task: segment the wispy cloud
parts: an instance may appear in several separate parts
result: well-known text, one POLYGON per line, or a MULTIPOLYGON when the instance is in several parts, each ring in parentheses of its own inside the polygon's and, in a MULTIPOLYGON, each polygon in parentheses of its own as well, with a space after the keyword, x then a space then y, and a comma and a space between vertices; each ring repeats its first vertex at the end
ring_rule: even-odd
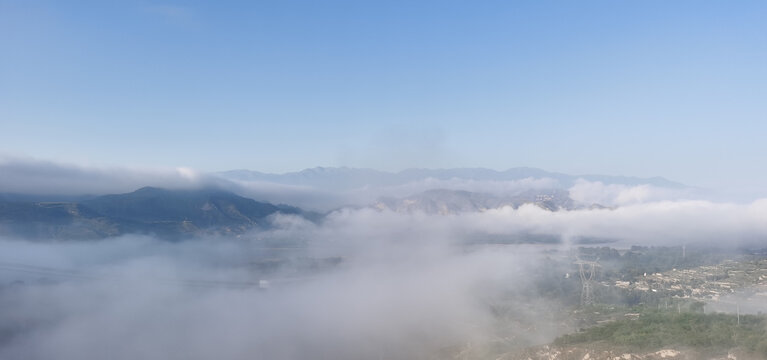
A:
POLYGON ((0 192, 11 193, 36 194, 58 194, 71 195, 115 193, 132 191, 143 186, 152 186, 172 188, 189 188, 205 186, 224 182, 223 180, 209 177, 192 169, 180 167, 176 168, 138 168, 116 167, 97 167, 60 163, 42 160, 23 158, 0 157, 0 192))
POLYGON ((665 200, 678 200, 687 198, 691 198, 694 194, 695 189, 687 188, 665 188, 646 184, 638 185, 608 184, 598 181, 589 181, 582 179, 578 179, 573 186, 569 188, 570 197, 575 201, 585 205, 598 204, 606 206, 620 206, 637 204, 665 200))

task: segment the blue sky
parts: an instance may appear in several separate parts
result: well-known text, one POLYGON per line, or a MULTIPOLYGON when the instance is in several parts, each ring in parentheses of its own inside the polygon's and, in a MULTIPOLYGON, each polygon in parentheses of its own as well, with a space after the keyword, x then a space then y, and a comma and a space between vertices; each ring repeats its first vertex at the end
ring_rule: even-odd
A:
POLYGON ((666 177, 694 185, 763 188, 767 178, 767 66, 767 1, 746 1, 226 1, 159 3, 148 1, 0 1, 0 155, 32 157, 65 162, 114 166, 187 166, 206 171, 245 168, 277 173, 317 166, 349 166, 396 170, 411 167, 486 167, 498 169, 527 165, 561 172, 666 177))

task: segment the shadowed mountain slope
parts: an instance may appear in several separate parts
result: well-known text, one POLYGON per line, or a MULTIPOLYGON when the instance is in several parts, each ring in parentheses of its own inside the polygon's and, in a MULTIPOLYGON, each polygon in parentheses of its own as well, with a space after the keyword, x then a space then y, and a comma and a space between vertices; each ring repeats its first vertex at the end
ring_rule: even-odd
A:
POLYGON ((80 202, 48 202, 0 201, 0 234, 39 238, 90 239, 132 233, 153 234, 168 238, 176 238, 204 234, 241 234, 251 229, 269 226, 267 217, 277 213, 298 215, 316 219, 318 214, 307 213, 296 207, 259 202, 224 191, 211 189, 195 190, 174 190, 146 187, 130 193, 100 196, 80 202))

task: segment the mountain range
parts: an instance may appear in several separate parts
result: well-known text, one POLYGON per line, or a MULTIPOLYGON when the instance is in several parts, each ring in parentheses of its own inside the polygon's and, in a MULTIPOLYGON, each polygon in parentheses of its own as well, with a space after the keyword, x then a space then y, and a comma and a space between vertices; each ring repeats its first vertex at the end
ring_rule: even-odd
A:
POLYGON ((465 212, 476 212, 508 206, 515 208, 525 204, 533 204, 549 211, 557 211, 561 209, 575 209, 574 203, 567 191, 556 189, 536 191, 529 190, 519 194, 507 196, 498 196, 491 194, 457 190, 435 189, 402 198, 385 197, 378 200, 373 206, 379 209, 385 209, 400 212, 422 212, 434 214, 455 214, 465 212))
MULTIPOLYGON (((689 186, 660 177, 642 178, 636 177, 597 175, 571 175, 527 167, 519 167, 501 171, 483 168, 423 169, 410 169, 397 172, 388 172, 370 169, 339 167, 318 167, 294 172, 274 174, 248 170, 233 170, 209 174, 220 182, 230 184, 235 191, 243 195, 276 203, 286 203, 322 212, 346 206, 365 206, 392 198, 402 199, 431 190, 448 190, 490 194, 495 197, 506 198, 521 195, 528 191, 541 192, 553 190, 569 190, 583 181, 628 187, 646 185, 669 192, 679 193, 693 191, 689 186)), ((589 199, 589 205, 599 199, 589 199)), ((478 203, 479 209, 486 206, 478 203)))
POLYGON ((409 169, 394 173, 370 169, 341 167, 316 167, 299 171, 280 174, 274 174, 248 170, 231 170, 214 174, 229 180, 269 182, 288 185, 305 186, 333 190, 347 190, 357 188, 373 186, 396 186, 428 179, 446 180, 459 179, 478 181, 511 181, 527 179, 550 179, 556 181, 558 187, 565 188, 571 187, 578 179, 602 182, 606 184, 639 185, 644 184, 668 188, 682 188, 686 185, 660 177, 643 178, 637 177, 598 175, 571 175, 528 167, 516 167, 501 171, 483 168, 421 169, 409 169))
POLYGON ((507 206, 517 208, 524 204, 533 204, 550 211, 571 210, 585 206, 602 207, 598 204, 576 204, 567 190, 580 179, 608 184, 634 185, 645 184, 666 188, 684 189, 684 185, 661 178, 642 178, 595 175, 577 176, 551 172, 533 168, 514 168, 504 171, 484 169, 410 169, 395 173, 366 169, 319 167, 286 174, 269 174, 246 170, 236 170, 213 174, 219 179, 216 185, 183 190, 146 187, 127 193, 104 195, 30 195, 0 193, 0 235, 6 235, 45 239, 95 239, 131 233, 150 234, 172 239, 203 235, 240 235, 250 230, 270 227, 269 217, 274 214, 290 214, 303 217, 311 221, 320 221, 325 213, 341 207, 367 207, 398 212, 422 212, 432 214, 451 214, 482 211, 507 206), (308 207, 307 199, 316 199, 322 206, 308 207), (537 183, 528 179, 547 179, 537 183), (289 203, 299 206, 278 205, 274 204, 289 203), (306 211, 312 207, 320 212, 306 211), (263 187, 263 183, 278 184, 263 187))
POLYGON ((240 234, 254 228, 269 227, 267 217, 276 213, 297 215, 316 220, 318 215, 294 207, 255 201, 226 191, 213 189, 189 190, 174 190, 146 187, 130 193, 99 196, 77 202, 37 201, 26 201, 18 196, 13 200, 0 201, 0 234, 46 239, 94 239, 131 233, 150 234, 172 239, 205 234, 219 234, 223 235, 240 234))
MULTIPOLYGON (((276 214, 291 214, 316 222, 322 220, 323 214, 303 210, 297 207, 260 202, 219 189, 173 190, 145 187, 133 192, 84 198, 79 201, 40 201, 39 195, 27 200, 23 195, 5 196, 0 200, 0 235, 5 235, 41 239, 96 239, 133 233, 138 234, 150 234, 171 240, 203 235, 240 235, 250 230, 270 228, 269 216, 276 214)), ((517 195, 502 197, 490 194, 446 189, 433 189, 402 198, 384 197, 369 205, 375 209, 399 212, 419 212, 442 215, 481 211, 506 206, 516 208, 524 204, 533 204, 550 211, 575 208, 573 202, 564 190, 527 191, 517 195)))

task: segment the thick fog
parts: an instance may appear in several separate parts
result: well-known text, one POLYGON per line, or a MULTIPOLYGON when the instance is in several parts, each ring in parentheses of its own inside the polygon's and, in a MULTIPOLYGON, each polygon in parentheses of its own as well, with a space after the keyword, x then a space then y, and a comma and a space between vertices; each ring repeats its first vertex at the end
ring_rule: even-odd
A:
POLYGON ((424 226, 419 219, 390 218, 374 223, 368 214, 340 214, 326 226, 317 226, 292 217, 274 219, 280 226, 272 231, 251 234, 249 239, 203 239, 172 243, 147 237, 128 236, 96 242, 38 243, 7 239, 0 241, 0 311, 0 359, 211 359, 299 359, 424 358, 433 356, 440 350, 488 336, 491 322, 486 302, 496 294, 524 283, 517 275, 530 257, 522 254, 479 251, 467 253, 451 245, 450 236, 437 224, 424 226), (295 259, 341 259, 337 266, 301 271, 299 265, 289 263, 271 272, 258 272, 255 264, 281 255, 280 250, 295 259), (280 249, 276 244, 293 239, 308 239, 305 247, 280 249))
POLYGON ((610 209, 602 209, 550 212, 531 205, 524 205, 518 209, 504 208, 467 216, 464 223, 468 226, 494 233, 521 231, 544 234, 560 234, 564 239, 581 236, 594 237, 622 240, 640 245, 679 245, 685 243, 703 243, 737 245, 765 239, 767 235, 767 200, 758 200, 748 204, 713 203, 706 201, 666 201, 646 203, 610 209))
POLYGON ((583 179, 578 179, 573 186, 568 189, 569 195, 574 201, 583 204, 598 204, 606 206, 620 206, 631 205, 650 202, 709 198, 702 195, 700 190, 687 187, 681 188, 673 188, 661 187, 645 184, 632 186, 620 184, 607 184, 597 181, 587 181, 583 179))
POLYGON ((609 246, 698 244, 734 247, 763 244, 767 236, 767 198, 744 203, 704 201, 689 188, 666 188, 650 185, 625 185, 579 180, 566 190, 577 206, 552 211, 534 204, 437 215, 422 211, 395 212, 367 206, 379 196, 405 196, 431 189, 463 190, 503 196, 528 191, 562 187, 556 180, 531 178, 509 181, 429 178, 393 186, 363 187, 340 192, 277 183, 229 181, 185 169, 146 170, 88 168, 29 160, 6 160, 0 163, 2 192, 74 195, 131 191, 147 185, 181 188, 220 186, 257 199, 328 210, 349 203, 357 205, 328 212, 316 223, 297 216, 273 215, 268 228, 230 237, 211 237, 173 242, 149 236, 130 235, 91 241, 34 241, 0 238, 0 359, 25 359, 383 359, 467 357, 483 358, 482 346, 493 343, 495 349, 544 343, 573 328, 557 317, 562 300, 539 295, 535 279, 546 271, 556 279, 567 276, 564 270, 546 268, 551 258, 568 263, 569 252, 585 239, 605 241, 609 246), (559 241, 533 244, 539 234, 559 241))
POLYGON ((607 240, 621 241, 625 244, 648 245, 715 244, 736 246, 767 238, 767 199, 760 199, 747 204, 721 203, 701 200, 653 201, 609 208, 584 208, 573 210, 551 211, 532 204, 523 205, 516 209, 508 206, 484 211, 444 215, 431 215, 423 213, 398 213, 371 209, 341 210, 330 214, 325 222, 346 231, 359 225, 373 223, 392 228, 402 228, 411 233, 418 231, 426 232, 439 230, 445 236, 459 237, 479 233, 502 235, 529 234, 553 235, 567 241, 581 237, 601 238, 607 240))
MULTIPOLYGON (((456 215, 436 215, 357 209, 332 212, 319 225, 295 216, 275 216, 272 230, 249 233, 239 238, 214 238, 169 242, 149 237, 131 236, 88 242, 32 242, 8 238, 0 240, 0 325, 0 359, 210 359, 295 359, 436 358, 443 351, 459 352, 473 343, 492 342, 497 330, 491 311, 495 299, 521 294, 536 297, 530 279, 547 249, 567 251, 573 240, 583 236, 610 238, 636 244, 723 243, 734 244, 767 236, 767 199, 744 205, 698 201, 665 201, 634 204, 611 209, 591 209, 551 212, 532 205, 456 215), (554 234, 565 241, 560 245, 463 246, 464 237, 474 234, 554 234)), ((534 343, 549 341, 560 332, 554 320, 544 320, 555 300, 542 299, 526 305, 523 316, 540 318, 537 330, 506 328, 506 335, 534 343)))

